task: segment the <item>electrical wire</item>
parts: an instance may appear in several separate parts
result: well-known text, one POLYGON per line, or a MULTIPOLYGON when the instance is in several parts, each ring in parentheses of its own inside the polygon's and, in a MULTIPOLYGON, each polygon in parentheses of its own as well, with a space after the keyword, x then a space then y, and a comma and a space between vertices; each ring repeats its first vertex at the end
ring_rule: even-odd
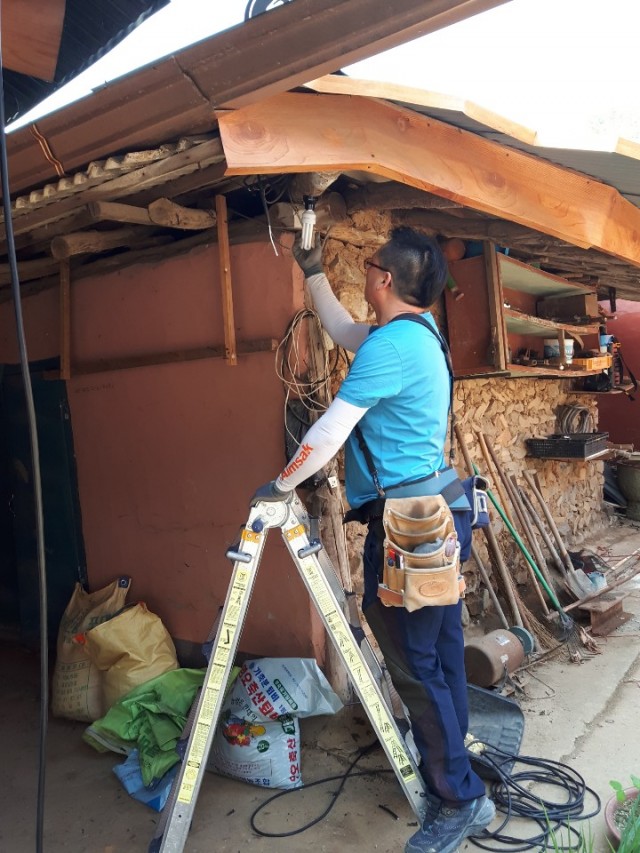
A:
POLYGON ((20 286, 11 209, 4 100, 4 68, 2 56, 2 32, 0 23, 0 159, 4 217, 16 327, 22 376, 24 387, 32 458, 39 593, 40 641, 40 730, 36 828, 36 850, 40 853, 43 849, 46 746, 48 718, 48 627, 45 548, 40 462, 36 418, 22 310, 20 286))
MULTIPOLYGON (((562 853, 581 853, 584 849, 581 833, 575 824, 598 815, 601 808, 600 798, 585 782, 582 776, 572 768, 560 762, 527 756, 516 756, 484 741, 474 740, 468 746, 482 749, 473 755, 490 770, 493 778, 490 795, 499 814, 504 816, 498 828, 473 837, 474 845, 491 853, 517 853, 534 850, 546 850, 551 839, 555 839, 556 849, 562 853), (535 834, 527 836, 508 835, 506 830, 510 821, 516 818, 534 823, 535 834), (593 798, 595 806, 591 811, 584 813, 587 794, 593 798), (536 793, 535 786, 540 786, 546 793, 536 793), (567 843, 562 843, 562 834, 566 831, 567 843), (514 772, 517 765, 521 765, 526 769, 514 772), (555 799, 549 793, 549 788, 555 793, 555 799)), ((303 833, 323 820, 333 809, 349 778, 393 773, 389 768, 353 771, 358 762, 380 745, 376 741, 361 750, 343 773, 321 778, 297 788, 280 791, 266 800, 253 811, 250 817, 250 828, 260 836, 274 838, 290 837, 303 833), (280 832, 272 832, 258 828, 256 820, 261 811, 277 799, 338 780, 341 784, 332 792, 330 804, 319 815, 297 829, 280 832)))
POLYGON ((560 434, 566 435, 595 432, 594 419, 592 413, 587 407, 575 405, 565 405, 559 407, 557 414, 557 421, 560 434))
POLYGON ((297 312, 290 322, 282 339, 277 346, 275 357, 275 372, 285 388, 284 410, 285 414, 285 428, 292 439, 296 440, 300 436, 294 436, 286 425, 291 397, 297 398, 310 414, 310 419, 326 410, 327 406, 322 400, 322 396, 329 398, 332 378, 345 355, 342 347, 336 347, 332 365, 326 347, 322 347, 322 362, 319 375, 311 380, 308 376, 308 365, 305 359, 305 354, 308 350, 306 339, 303 346, 300 339, 305 322, 314 323, 321 340, 323 333, 322 326, 318 314, 311 309, 305 308, 297 312))
POLYGON ((250 825, 253 831, 262 837, 279 838, 295 836, 304 832, 321 821, 331 812, 344 788, 348 779, 358 777, 392 773, 391 768, 354 771, 352 770, 362 758, 379 746, 379 742, 375 741, 360 751, 344 773, 326 777, 304 785, 300 787, 281 791, 270 797, 253 811, 250 817, 250 825), (271 803, 284 796, 301 792, 317 786, 340 780, 339 786, 332 794, 332 798, 329 804, 323 812, 315 818, 297 829, 284 832, 269 832, 258 828, 256 821, 258 814, 271 803))
POLYGON ((482 748, 481 761, 491 768, 497 779, 491 785, 491 796, 499 813, 505 814, 505 818, 497 830, 480 837, 474 837, 474 844, 482 849, 496 853, 547 849, 548 842, 553 835, 558 843, 558 833, 566 832, 569 840, 575 836, 576 844, 570 842, 568 846, 559 844, 557 850, 579 853, 583 849, 580 834, 576 827, 576 823, 592 818, 600 812, 601 802, 595 791, 587 786, 582 776, 570 766, 556 761, 528 756, 515 756, 487 742, 474 741, 468 745, 471 750, 475 745, 482 748), (512 817, 523 818, 533 822, 539 827, 539 832, 529 837, 508 835, 505 830, 512 817), (587 793, 594 799, 595 807, 592 811, 584 813, 587 793), (544 794, 536 792, 534 785, 539 785, 545 790, 544 794), (557 792, 557 799, 552 799, 548 789, 557 792), (515 773, 516 765, 522 765, 525 769, 515 773), (489 841, 498 842, 501 846, 492 846, 489 841), (561 791, 564 799, 559 799, 561 791))

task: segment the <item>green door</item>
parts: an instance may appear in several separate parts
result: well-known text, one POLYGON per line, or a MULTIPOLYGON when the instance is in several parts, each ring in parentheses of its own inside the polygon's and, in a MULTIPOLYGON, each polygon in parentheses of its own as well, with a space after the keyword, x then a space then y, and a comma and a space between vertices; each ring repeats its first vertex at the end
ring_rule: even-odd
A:
MULTIPOLYGON (((32 383, 38 433, 43 503, 48 605, 49 641, 55 643, 60 619, 77 581, 86 582, 86 570, 71 427, 65 381, 43 379, 42 365, 32 365, 32 383)), ((36 648, 39 641, 39 591, 32 463, 26 405, 21 374, 17 366, 4 366, 0 400, 0 438, 3 442, 3 458, 0 462, 0 474, 4 470, 6 477, 5 488, 9 518, 6 531, 0 525, 0 536, 4 535, 3 557, 12 549, 13 554, 0 578, 4 588, 0 594, 4 607, 0 614, 5 629, 17 625, 20 641, 36 648)))

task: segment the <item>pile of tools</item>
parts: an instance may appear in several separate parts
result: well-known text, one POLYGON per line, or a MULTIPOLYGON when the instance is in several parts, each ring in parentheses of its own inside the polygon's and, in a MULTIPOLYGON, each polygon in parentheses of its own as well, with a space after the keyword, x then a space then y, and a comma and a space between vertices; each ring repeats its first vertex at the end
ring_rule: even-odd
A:
MULTIPOLYGON (((455 432, 469 475, 480 474, 495 484, 497 495, 489 488, 488 495, 522 557, 540 613, 540 619, 526 606, 518 592, 514 577, 509 571, 492 525, 484 528, 488 553, 495 571, 495 589, 476 547, 472 546, 472 555, 502 625, 515 633, 524 628, 535 638, 538 651, 551 649, 568 640, 597 654, 598 648, 592 637, 609 633, 630 617, 621 610, 625 592, 613 592, 640 571, 639 557, 629 570, 628 563, 639 551, 610 566, 594 555, 588 560, 588 552, 569 553, 545 500, 537 474, 526 470, 521 471, 522 485, 516 477, 508 475, 500 462, 488 436, 480 431, 476 435, 482 458, 477 465, 472 459, 460 428, 456 425, 455 432), (589 614, 592 622, 588 631, 576 623, 569 614, 578 609, 589 614), (510 627, 497 593, 506 601, 512 620, 510 627)), ((580 658, 574 651, 572 659, 580 658)))

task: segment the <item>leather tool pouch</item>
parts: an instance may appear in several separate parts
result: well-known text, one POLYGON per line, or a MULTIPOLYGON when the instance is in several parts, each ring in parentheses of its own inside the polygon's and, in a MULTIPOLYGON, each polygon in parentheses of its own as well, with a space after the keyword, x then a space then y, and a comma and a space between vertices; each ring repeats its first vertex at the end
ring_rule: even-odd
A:
POLYGON ((379 584, 378 595, 382 603, 388 606, 401 606, 410 612, 424 607, 456 604, 464 592, 464 581, 459 570, 460 548, 451 510, 442 495, 405 498, 386 498, 383 519, 384 537, 382 583, 379 584))

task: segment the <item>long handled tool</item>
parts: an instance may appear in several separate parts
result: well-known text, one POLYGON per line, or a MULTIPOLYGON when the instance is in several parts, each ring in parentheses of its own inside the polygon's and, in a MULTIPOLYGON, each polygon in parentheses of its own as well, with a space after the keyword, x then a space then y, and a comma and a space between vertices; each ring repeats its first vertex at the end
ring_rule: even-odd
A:
POLYGON ((509 624, 495 591, 490 581, 488 573, 481 558, 474 544, 471 545, 471 553, 480 573, 482 579, 487 589, 492 602, 502 625, 505 629, 509 629, 509 624))
MULTIPOLYGON (((520 509, 512 493, 512 486, 501 467, 487 436, 479 432, 477 436, 487 466, 487 470, 491 470, 491 460, 498 474, 499 479, 503 484, 512 504, 515 514, 527 538, 529 532, 520 512, 520 509)), ((530 576, 532 585, 545 615, 549 617, 549 611, 536 576, 540 573, 529 552, 525 553, 523 549, 526 560, 525 564, 530 576)), ((495 498, 490 497, 504 519, 508 529, 522 551, 522 541, 519 535, 514 536, 515 528, 511 520, 507 515, 507 510, 503 501, 500 507, 495 498)), ((528 544, 531 548, 531 540, 528 544)))
POLYGON ((540 534, 556 567, 563 577, 566 579, 566 569, 539 515, 525 490, 520 487, 519 492, 525 508, 540 534))
MULTIPOLYGON (((577 574, 567 550, 554 520, 545 501, 540 489, 529 471, 523 471, 523 475, 527 482, 533 494, 536 498, 543 512, 546 521, 556 541, 563 562, 567 572, 567 581, 570 591, 579 599, 590 592, 589 588, 582 582, 577 574)), ((588 579, 585 583, 589 584, 588 579)))
MULTIPOLYGON (((524 627, 514 588, 512 579, 504 563, 500 549, 491 525, 483 528, 487 543, 495 562, 508 602, 514 622, 518 627, 524 627)), ((475 473, 473 464, 463 435, 457 423, 454 427, 457 440, 464 458, 467 471, 470 476, 475 473)))

